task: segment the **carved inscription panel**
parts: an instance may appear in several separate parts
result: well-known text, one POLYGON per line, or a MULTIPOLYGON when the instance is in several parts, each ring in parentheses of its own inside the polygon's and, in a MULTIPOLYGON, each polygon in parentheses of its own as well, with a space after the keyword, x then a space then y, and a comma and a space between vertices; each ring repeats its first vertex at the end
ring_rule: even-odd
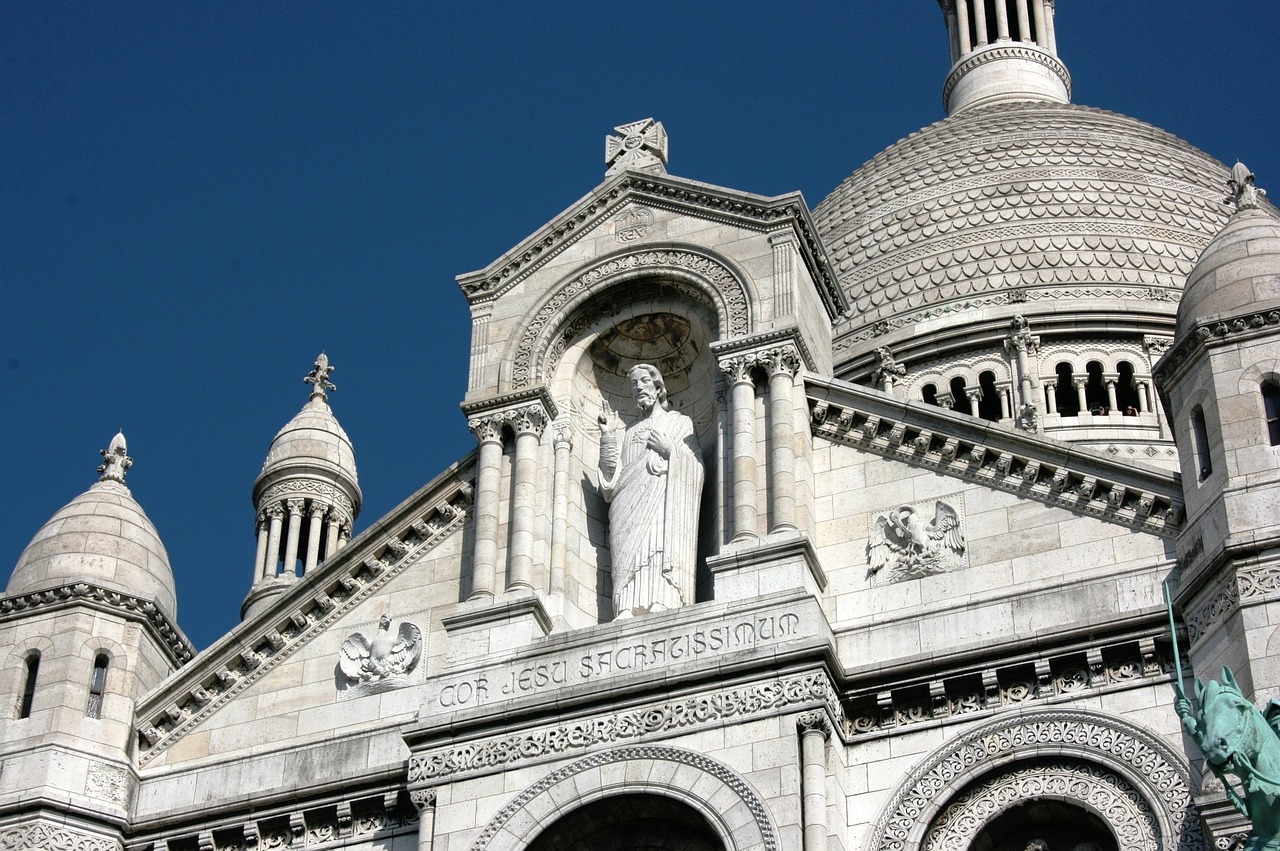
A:
POLYGON ((698 664, 712 658, 810 639, 816 636, 818 617, 798 606, 793 609, 774 609, 726 616, 718 620, 672 627, 668 630, 654 630, 557 653, 534 656, 518 662, 488 667, 465 675, 445 678, 430 686, 422 715, 450 712, 638 674, 651 674, 668 669, 698 664))

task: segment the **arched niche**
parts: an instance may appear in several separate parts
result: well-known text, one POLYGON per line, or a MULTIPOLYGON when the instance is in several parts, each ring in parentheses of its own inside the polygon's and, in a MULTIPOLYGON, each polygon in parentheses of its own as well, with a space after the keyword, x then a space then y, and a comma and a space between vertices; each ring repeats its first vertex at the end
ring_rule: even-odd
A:
MULTIPOLYGON (((1051 709, 1009 714, 992 719, 951 740, 921 761, 895 790, 868 837, 868 851, 934 851, 983 848, 982 841, 993 845, 988 851, 1004 851, 996 842, 1015 832, 1017 808, 1050 801, 1067 808, 1053 812, 1079 811, 1082 823, 1100 820, 1121 848, 1189 851, 1203 847, 1204 839, 1191 795, 1189 774, 1184 758, 1151 732, 1120 719, 1095 712, 1051 709)), ((1105 834, 1076 844, 1096 843, 1105 851, 1105 834)))
POLYGON ((708 822, 692 806, 673 798, 646 793, 630 793, 603 798, 570 811, 544 830, 528 847, 527 851, 724 851, 724 844, 708 822))
POLYGON ((595 614, 598 621, 612 618, 611 565, 607 534, 609 507, 597 488, 600 436, 599 418, 607 404, 628 426, 638 417, 627 373, 637 364, 648 363, 661 370, 672 408, 692 419, 700 447, 705 474, 700 510, 697 585, 703 590, 694 597, 705 600, 708 584, 704 558, 715 547, 716 487, 718 479, 722 382, 710 344, 721 336, 721 317, 711 297, 697 288, 675 285, 659 275, 612 287, 583 302, 564 322, 558 336, 549 389, 573 437, 567 504, 569 527, 586 536, 585 546, 570 546, 569 571, 569 598, 582 600, 588 588, 596 589, 595 614))
MULTIPOLYGON (((654 798, 668 799, 661 803, 650 801, 638 811, 642 827, 646 815, 696 825, 700 833, 696 834, 713 851, 779 851, 777 832, 759 795, 736 771, 702 754, 672 747, 644 746, 618 748, 592 755, 555 770, 518 794, 491 819, 471 846, 472 851, 541 851, 538 841, 551 842, 556 826, 579 824, 573 813, 610 812, 620 804, 654 798), (599 801, 604 804, 587 811, 599 801)), ((668 851, 664 846, 622 846, 615 851, 668 851)), ((670 851, 704 851, 704 847, 674 845, 670 851)), ((662 827, 662 821, 650 821, 650 827, 662 827)))

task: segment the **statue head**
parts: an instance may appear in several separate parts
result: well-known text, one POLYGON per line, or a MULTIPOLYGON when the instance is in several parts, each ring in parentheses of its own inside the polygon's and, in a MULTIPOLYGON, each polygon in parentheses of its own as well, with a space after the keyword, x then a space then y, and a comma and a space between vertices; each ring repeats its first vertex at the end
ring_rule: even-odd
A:
POLYGON ((664 380, 659 369, 649 364, 638 364, 628 371, 628 376, 636 405, 641 412, 648 414, 656 405, 659 409, 666 410, 668 401, 668 395, 664 380))

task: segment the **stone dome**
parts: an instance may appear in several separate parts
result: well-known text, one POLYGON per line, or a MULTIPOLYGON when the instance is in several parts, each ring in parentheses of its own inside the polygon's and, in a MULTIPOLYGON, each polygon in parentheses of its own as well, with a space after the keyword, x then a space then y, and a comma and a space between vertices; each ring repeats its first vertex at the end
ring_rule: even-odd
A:
POLYGON ((255 484, 255 503, 261 490, 274 481, 299 475, 345 485, 358 502, 360 493, 353 446, 348 436, 333 414, 325 398, 314 393, 298 414, 289 421, 277 434, 270 445, 262 470, 255 484))
POLYGON ((1272 212, 1256 207, 1238 210, 1206 248, 1190 274, 1177 315, 1178 337, 1189 334, 1198 323, 1228 318, 1247 312, 1280 309, 1280 221, 1272 212))
MULTIPOLYGON (((176 619, 176 588, 168 556, 155 527, 124 484, 122 468, 114 479, 109 456, 103 479, 56 512, 35 535, 18 560, 5 592, 9 595, 22 594, 77 582, 85 582, 154 601, 171 620, 176 619)), ((120 458, 124 459, 123 438, 119 436, 120 458)))
POLYGON ((815 222, 852 309, 836 330, 836 363, 844 366, 878 346, 893 345, 895 354, 921 353, 948 334, 971 333, 987 320, 1004 327, 1018 313, 1042 329, 1057 321, 1080 328, 1108 309, 1168 335, 1183 282, 1200 253, 1227 218, 1220 190, 1227 167, 1189 144, 1144 122, 1106 111, 1069 104, 1039 101, 1002 104, 960 112, 904 138, 861 167, 814 210, 815 222))

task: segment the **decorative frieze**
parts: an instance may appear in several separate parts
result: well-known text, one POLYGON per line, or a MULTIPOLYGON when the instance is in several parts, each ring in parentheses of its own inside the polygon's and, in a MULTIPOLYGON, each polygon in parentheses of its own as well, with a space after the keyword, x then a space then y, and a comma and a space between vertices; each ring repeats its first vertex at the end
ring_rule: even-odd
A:
POLYGON ((1280 324, 1280 309, 1242 314, 1231 318, 1197 323, 1189 333, 1182 334, 1177 342, 1156 364, 1154 377, 1157 384, 1167 387, 1201 349, 1205 347, 1249 337, 1280 324))
POLYGON ((350 545, 323 565, 310 579, 317 587, 311 595, 294 595, 296 606, 244 636, 243 643, 224 649, 218 657, 204 660, 208 673, 204 678, 179 680, 176 688, 155 692, 137 708, 140 766, 148 764, 178 738, 275 667, 413 563, 459 527, 472 498, 472 485, 456 480, 425 513, 401 522, 400 526, 360 545, 350 545), (406 546, 392 548, 392 539, 406 546))
POLYGON ((37 821, 5 826, 0 829, 0 849, 7 851, 120 851, 123 847, 117 840, 78 831, 62 824, 53 825, 37 821))
POLYGON ((857 692, 846 696, 848 734, 855 737, 888 735, 898 728, 963 716, 1085 692, 1130 685, 1143 680, 1166 677, 1174 669, 1169 648, 1151 636, 1066 652, 1028 662, 1024 661, 977 670, 955 672, 938 680, 909 682, 857 692))
POLYGON ((466 775, 506 769, 531 760, 563 755, 578 750, 648 737, 660 737, 704 726, 777 713, 793 707, 820 705, 827 707, 818 714, 843 718, 838 699, 826 674, 809 673, 734 689, 724 689, 673 702, 662 703, 494 738, 448 746, 409 757, 409 784, 433 783, 466 775))
POLYGON ((1190 640, 1194 644, 1217 624, 1224 621, 1244 604, 1280 593, 1280 566, 1269 565, 1259 567, 1234 570, 1221 583, 1185 616, 1190 640))
POLYGON ((37 610, 52 611, 83 605, 142 623, 157 640, 176 667, 193 659, 194 651, 191 645, 153 601, 87 583, 77 582, 43 590, 0 598, 0 622, 21 616, 25 617, 37 610))

